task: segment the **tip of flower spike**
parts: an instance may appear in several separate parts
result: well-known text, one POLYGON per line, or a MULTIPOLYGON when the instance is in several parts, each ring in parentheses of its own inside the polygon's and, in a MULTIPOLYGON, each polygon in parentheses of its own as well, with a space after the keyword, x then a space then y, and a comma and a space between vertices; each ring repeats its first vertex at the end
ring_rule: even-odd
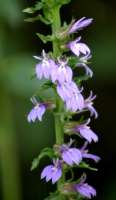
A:
POLYGON ((88 26, 93 22, 93 18, 89 18, 83 17, 77 21, 72 22, 70 27, 69 28, 69 34, 71 34, 79 31, 82 30, 88 26))

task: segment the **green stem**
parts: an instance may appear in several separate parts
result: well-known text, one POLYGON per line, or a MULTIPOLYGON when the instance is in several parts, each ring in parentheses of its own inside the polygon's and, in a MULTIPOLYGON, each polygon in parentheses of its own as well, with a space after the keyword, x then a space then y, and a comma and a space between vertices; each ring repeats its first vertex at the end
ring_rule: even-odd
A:
POLYGON ((55 125, 56 139, 56 143, 60 145, 63 144, 64 140, 63 129, 60 117, 60 114, 59 113, 55 113, 55 125))
MULTIPOLYGON (((57 6, 52 10, 53 21, 52 26, 52 32, 55 36, 59 30, 60 26, 61 26, 60 13, 60 8, 61 7, 57 6)), ((56 57, 60 56, 61 52, 60 53, 59 42, 56 37, 55 40, 53 42, 53 51, 54 57, 56 57)))
MULTIPOLYGON (((56 144, 60 145, 64 143, 64 139, 63 126, 61 119, 61 115, 60 115, 62 108, 62 103, 60 99, 58 97, 57 100, 57 112, 55 114, 55 124, 56 140, 56 144)), ((53 23, 52 24, 52 34, 56 35, 59 30, 61 25, 60 14, 60 8, 61 7, 57 6, 52 10, 53 23)), ((59 42, 57 38, 55 38, 53 42, 53 54, 55 58, 59 57, 61 55, 60 46, 59 42)), ((60 188, 62 183, 64 183, 64 173, 62 177, 60 180, 59 179, 57 186, 59 191, 59 187, 60 188)))

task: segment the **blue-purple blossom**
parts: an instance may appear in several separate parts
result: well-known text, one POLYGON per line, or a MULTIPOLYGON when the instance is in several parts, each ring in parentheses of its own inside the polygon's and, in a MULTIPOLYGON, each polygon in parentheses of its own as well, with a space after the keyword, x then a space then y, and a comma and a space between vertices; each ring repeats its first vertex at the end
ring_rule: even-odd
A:
POLYGON ((88 119, 86 123, 76 125, 73 129, 76 133, 78 133, 81 137, 85 138, 90 144, 92 141, 97 142, 98 140, 98 136, 92 131, 88 125, 90 123, 90 119, 88 119))
POLYGON ((89 110, 90 111, 90 115, 93 116, 95 116, 96 119, 98 116, 98 114, 96 110, 93 106, 93 101, 96 97, 96 95, 93 96, 93 94, 91 90, 89 97, 86 99, 85 98, 84 104, 84 108, 89 110))
POLYGON ((33 56, 37 59, 41 61, 37 64, 36 63, 36 67, 35 69, 36 75, 38 79, 43 79, 41 78, 50 79, 51 77, 51 73, 52 69, 56 68, 56 64, 55 61, 47 57, 47 53, 46 55, 44 51, 43 50, 42 55, 44 57, 40 58, 42 57, 33 56))
POLYGON ((65 82, 71 82, 72 80, 73 72, 72 74, 72 69, 67 65, 67 61, 59 60, 58 65, 57 63, 56 67, 52 68, 51 73, 51 78, 53 83, 57 81, 60 85, 61 84, 65 82))
POLYGON ((66 104, 65 102, 67 110, 69 110, 73 112, 76 112, 78 110, 82 110, 83 106, 83 102, 84 100, 82 95, 79 91, 78 93, 73 93, 72 97, 68 99, 67 98, 66 104))
POLYGON ((80 183, 76 184, 73 185, 75 191, 79 193, 82 197, 90 199, 95 196, 96 196, 96 190, 91 186, 87 183, 84 183, 82 180, 80 183))
POLYGON ((76 148, 72 148, 70 147, 72 143, 72 139, 70 143, 66 145, 66 144, 61 145, 60 149, 60 153, 62 158, 64 162, 71 166, 74 164, 79 165, 79 164, 82 160, 82 154, 80 150, 76 148))
POLYGON ((85 183, 86 178, 86 174, 82 174, 84 175, 82 176, 79 183, 68 183, 64 184, 63 189, 64 190, 62 190, 64 194, 69 194, 67 193, 71 194, 73 192, 74 195, 75 193, 76 197, 78 192, 79 196, 80 197, 86 198, 90 199, 95 196, 96 196, 96 190, 91 186, 87 183, 85 183))
POLYGON ((77 31, 79 31, 88 26, 92 23, 93 19, 91 18, 82 17, 82 18, 72 24, 71 28, 69 30, 69 34, 71 34, 77 31))
POLYGON ((89 152, 87 148, 88 142, 85 142, 85 144, 83 146, 80 150, 82 154, 83 159, 84 158, 91 159, 96 162, 96 163, 100 161, 100 157, 94 154, 87 153, 89 152))
POLYGON ((66 82, 62 84, 58 84, 57 87, 57 91, 59 95, 65 103, 67 110, 69 110, 73 112, 77 112, 75 111, 80 110, 83 108, 84 104, 84 99, 82 95, 80 90, 78 88, 74 81, 69 82, 71 83, 66 82))
POLYGON ((40 121, 42 120, 42 117, 46 110, 47 105, 45 103, 41 103, 37 102, 38 101, 34 98, 31 99, 31 100, 34 105, 35 105, 29 113, 27 117, 28 122, 32 122, 30 121, 35 122, 36 119, 40 121))
POLYGON ((91 154, 86 151, 87 152, 83 152, 82 155, 82 157, 85 158, 90 159, 96 162, 96 163, 100 161, 100 157, 94 154, 91 154))
POLYGON ((52 184, 56 183, 60 178, 62 176, 62 172, 61 161, 57 159, 58 160, 53 160, 53 164, 51 165, 46 166, 43 170, 41 174, 41 179, 45 178, 47 183, 48 181, 52 180, 52 184))
POLYGON ((79 62, 77 64, 78 67, 83 67, 85 69, 86 75, 92 77, 93 75, 93 71, 89 68, 87 64, 88 60, 92 57, 90 53, 90 55, 88 54, 79 58, 79 62))
POLYGON ((82 43, 80 42, 81 38, 82 37, 78 37, 76 40, 69 42, 67 46, 75 55, 79 57, 81 54, 84 55, 90 55, 90 50, 88 46, 84 43, 82 43))

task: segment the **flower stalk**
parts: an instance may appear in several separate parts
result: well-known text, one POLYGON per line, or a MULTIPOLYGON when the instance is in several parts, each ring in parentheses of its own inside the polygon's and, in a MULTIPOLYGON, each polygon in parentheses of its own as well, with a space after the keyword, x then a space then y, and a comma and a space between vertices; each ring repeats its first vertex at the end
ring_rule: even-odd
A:
MULTIPOLYGON (((52 42, 53 52, 47 53, 43 50, 41 57, 33 56, 39 61, 35 67, 35 74, 37 79, 41 80, 44 78, 45 82, 42 89, 53 89, 53 97, 49 102, 46 98, 37 97, 40 101, 37 101, 36 97, 30 98, 34 106, 27 117, 28 122, 34 122, 37 120, 41 121, 46 110, 51 110, 54 116, 56 142, 53 148, 47 148, 43 149, 39 156, 33 161, 31 169, 35 169, 38 165, 40 161, 44 156, 48 156, 52 161, 52 163, 44 168, 41 174, 41 179, 45 179, 47 182, 51 180, 53 184, 57 183, 57 187, 56 192, 50 195, 47 199, 52 200, 54 199, 59 200, 77 200, 85 198, 91 199, 92 197, 96 196, 96 190, 86 182, 86 175, 83 173, 81 177, 76 181, 73 172, 74 167, 96 171, 96 168, 91 167, 85 159, 97 162, 101 159, 99 156, 90 153, 87 147, 88 143, 98 142, 98 136, 88 125, 90 122, 91 117, 97 118, 98 114, 93 105, 93 101, 96 97, 91 90, 89 98, 84 97, 83 87, 79 86, 84 81, 93 76, 93 71, 88 67, 89 62, 88 61, 91 57, 91 51, 87 45, 81 41, 81 36, 79 36, 73 41, 71 35, 83 29, 92 23, 93 19, 84 17, 77 21, 75 20, 68 25, 61 26, 60 9, 62 5, 70 2, 70 0, 41 0, 41 2, 37 3, 35 7, 31 8, 32 13, 42 9, 43 11, 43 16, 41 16, 41 20, 46 24, 51 26, 52 34, 47 36, 37 33, 38 37, 45 43, 48 42, 52 42), (72 139, 72 134, 84 140, 84 144, 82 146, 72 139), (80 66, 84 68, 85 73, 82 77, 78 74, 75 78, 75 70, 79 71, 80 66), (74 115, 77 115, 80 114, 80 118, 77 122, 73 120, 74 115), (69 139, 69 143, 65 143, 64 133, 68 135, 69 139), (68 180, 66 174, 68 172, 73 175, 68 180), (87 119, 85 115, 85 111, 89 112, 90 117, 87 119), (68 56, 68 51, 73 55, 68 56)), ((27 13, 31 9, 26 9, 27 13)))

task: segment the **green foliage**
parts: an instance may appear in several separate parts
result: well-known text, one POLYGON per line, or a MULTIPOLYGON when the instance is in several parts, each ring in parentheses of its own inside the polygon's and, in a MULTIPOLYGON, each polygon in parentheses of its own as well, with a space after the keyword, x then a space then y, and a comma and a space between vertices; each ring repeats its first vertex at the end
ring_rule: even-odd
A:
POLYGON ((47 156, 52 159, 54 156, 55 158, 54 152, 52 148, 46 147, 48 148, 44 148, 40 153, 39 156, 32 161, 31 170, 31 171, 37 168, 40 162, 40 161, 42 158, 47 156))

